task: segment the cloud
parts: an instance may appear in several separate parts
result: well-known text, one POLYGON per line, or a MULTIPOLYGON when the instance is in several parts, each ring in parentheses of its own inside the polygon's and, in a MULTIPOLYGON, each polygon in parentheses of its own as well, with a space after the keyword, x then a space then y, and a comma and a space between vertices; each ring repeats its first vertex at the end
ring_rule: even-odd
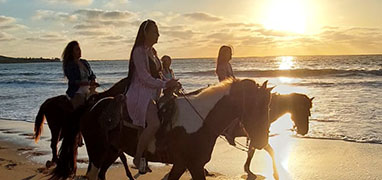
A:
POLYGON ((91 30, 81 30, 83 31, 78 31, 75 33, 83 36, 102 36, 111 34, 109 32, 100 30, 101 31, 91 30))
POLYGON ((215 16, 205 13, 200 12, 196 12, 194 13, 187 13, 182 15, 185 17, 193 20, 202 21, 212 22, 221 21, 222 19, 222 18, 215 16))
POLYGON ((162 33, 171 37, 174 37, 184 39, 192 38, 196 33, 191 30, 164 30, 160 32, 162 32, 162 33))
POLYGON ((62 23, 71 23, 75 22, 78 18, 74 15, 67 13, 51 11, 52 10, 37 10, 35 15, 31 18, 35 20, 54 21, 62 23))
POLYGON ((0 25, 0 29, 5 30, 13 30, 24 29, 28 28, 26 26, 18 24, 10 24, 8 25, 0 25))
POLYGON ((64 3, 76 5, 83 6, 89 5, 93 3, 93 0, 43 0, 50 3, 64 3))
POLYGON ((121 28, 128 26, 136 26, 135 21, 132 17, 136 15, 127 11, 113 11, 93 9, 81 9, 75 11, 71 13, 58 12, 47 10, 38 10, 32 19, 37 20, 52 21, 61 26, 67 27, 69 23, 73 25, 71 31, 75 34, 86 36, 90 36, 105 35, 110 34, 119 30, 122 31, 121 28))
POLYGON ((11 41, 17 39, 15 38, 11 35, 4 32, 1 32, 0 30, 0 42, 11 41))
POLYGON ((104 26, 100 24, 78 24, 73 27, 73 28, 78 30, 82 30, 95 29, 101 29, 105 27, 106 26, 104 26))
POLYGON ((206 36, 208 37, 205 38, 209 39, 230 40, 235 39, 235 38, 234 34, 230 33, 218 32, 217 33, 213 33, 206 36))
POLYGON ((5 31, 8 30, 15 30, 28 28, 26 26, 18 24, 16 24, 16 19, 12 17, 2 16, 0 16, 0 29, 5 31))
POLYGON ((25 40, 34 42, 38 43, 41 42, 54 42, 54 43, 58 42, 62 42, 67 41, 67 39, 65 35, 55 32, 40 32, 30 35, 30 37, 25 38, 25 40))
MULTIPOLYGON (((132 13, 127 11, 112 11, 92 9, 81 9, 83 10, 78 10, 74 12, 73 11, 73 15, 77 17, 77 24, 75 24, 74 29, 77 30, 85 29, 90 30, 100 30, 100 29, 116 31, 121 28, 128 26, 132 26, 134 27, 136 26, 136 22, 133 17, 136 15, 132 13)), ((81 32, 80 34, 85 34, 81 32)), ((93 34, 97 34, 95 33, 90 33, 93 34)))
POLYGON ((225 23, 224 26, 231 28, 243 28, 241 27, 248 28, 256 28, 263 27, 263 26, 259 24, 249 23, 233 22, 231 23, 225 23))
POLYGON ((127 0, 107 0, 106 4, 104 6, 107 8, 111 8, 109 9, 115 8, 113 9, 125 6, 130 2, 127 0))
POLYGON ((4 16, 0 16, 0 25, 3 24, 7 24, 12 23, 16 21, 15 18, 11 17, 4 16))
POLYGON ((111 35, 109 36, 102 37, 105 38, 103 39, 115 41, 118 40, 122 40, 126 37, 119 35, 111 35))
POLYGON ((133 16, 133 13, 131 13, 127 11, 109 11, 93 9, 81 9, 83 10, 78 10, 73 13, 74 14, 79 16, 85 19, 92 20, 114 20, 112 21, 119 20, 127 20, 133 16))
POLYGON ((257 32, 265 36, 272 36, 283 37, 298 36, 298 34, 290 32, 282 31, 273 30, 262 28, 258 29, 256 29, 255 32, 257 32))
POLYGON ((380 28, 374 28, 354 27, 334 27, 336 28, 332 28, 328 29, 328 28, 324 29, 324 31, 319 34, 319 36, 322 40, 326 42, 337 43, 348 43, 352 44, 359 43, 375 43, 380 44, 380 42, 382 42, 381 36, 382 38, 382 29, 380 28))

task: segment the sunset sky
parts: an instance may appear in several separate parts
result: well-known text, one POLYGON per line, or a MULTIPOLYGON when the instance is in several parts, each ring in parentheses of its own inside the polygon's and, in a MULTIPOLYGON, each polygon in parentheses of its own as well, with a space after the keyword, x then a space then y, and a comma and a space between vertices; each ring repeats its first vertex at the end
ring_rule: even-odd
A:
POLYGON ((155 45, 159 55, 167 54, 173 57, 216 57, 219 47, 224 44, 234 46, 234 56, 321 55, 356 54, 382 54, 382 0, 234 0, 85 0, 0 0, 0 55, 20 57, 59 57, 66 44, 72 40, 78 40, 81 44, 83 59, 128 59, 139 25, 143 20, 152 19, 158 23, 160 35, 159 42, 155 45))

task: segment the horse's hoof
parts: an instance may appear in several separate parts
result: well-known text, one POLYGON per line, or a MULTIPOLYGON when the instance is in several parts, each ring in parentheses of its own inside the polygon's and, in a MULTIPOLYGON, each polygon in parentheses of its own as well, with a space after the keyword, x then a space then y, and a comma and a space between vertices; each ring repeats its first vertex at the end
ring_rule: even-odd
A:
POLYGON ((206 176, 213 177, 216 175, 212 173, 211 173, 206 169, 204 169, 205 175, 206 176))
POLYGON ((46 163, 46 168, 49 168, 55 165, 56 163, 53 161, 48 160, 46 163))
POLYGON ((149 166, 148 166, 146 166, 146 172, 150 172, 151 174, 152 170, 149 166))
POLYGON ((248 174, 248 179, 256 179, 257 177, 254 173, 250 172, 248 174))
POLYGON ((274 173, 273 176, 275 180, 279 180, 279 176, 278 173, 274 173))

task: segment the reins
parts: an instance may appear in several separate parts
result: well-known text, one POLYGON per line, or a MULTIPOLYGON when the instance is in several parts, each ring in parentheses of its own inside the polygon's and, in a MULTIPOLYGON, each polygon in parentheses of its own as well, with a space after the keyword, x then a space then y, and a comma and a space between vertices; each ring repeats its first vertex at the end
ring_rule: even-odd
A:
MULTIPOLYGON (((187 97, 185 92, 183 88, 181 88, 180 91, 180 93, 185 99, 191 107, 202 121, 204 122, 205 119, 203 117, 193 105, 187 97)), ((234 140, 236 144, 237 144, 242 147, 232 146, 239 150, 246 152, 250 151, 249 150, 248 146, 246 146, 242 144, 235 140, 234 140)), ((218 134, 218 137, 222 139, 227 142, 229 142, 224 138, 221 136, 223 135, 218 134)), ((249 138, 248 134, 246 130, 244 130, 246 134, 247 138, 249 138)), ((242 112, 241 117, 243 114, 242 112)), ((226 126, 225 130, 227 128, 226 126)), ((244 96, 243 97, 244 99, 244 96)))

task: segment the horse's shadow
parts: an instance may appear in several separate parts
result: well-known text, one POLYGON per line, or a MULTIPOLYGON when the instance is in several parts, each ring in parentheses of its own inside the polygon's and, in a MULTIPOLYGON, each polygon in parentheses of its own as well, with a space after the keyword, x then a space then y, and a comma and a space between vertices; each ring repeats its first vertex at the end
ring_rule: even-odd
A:
POLYGON ((256 176, 250 175, 244 174, 246 175, 242 175, 241 178, 247 180, 264 180, 267 178, 261 175, 256 174, 256 176))

